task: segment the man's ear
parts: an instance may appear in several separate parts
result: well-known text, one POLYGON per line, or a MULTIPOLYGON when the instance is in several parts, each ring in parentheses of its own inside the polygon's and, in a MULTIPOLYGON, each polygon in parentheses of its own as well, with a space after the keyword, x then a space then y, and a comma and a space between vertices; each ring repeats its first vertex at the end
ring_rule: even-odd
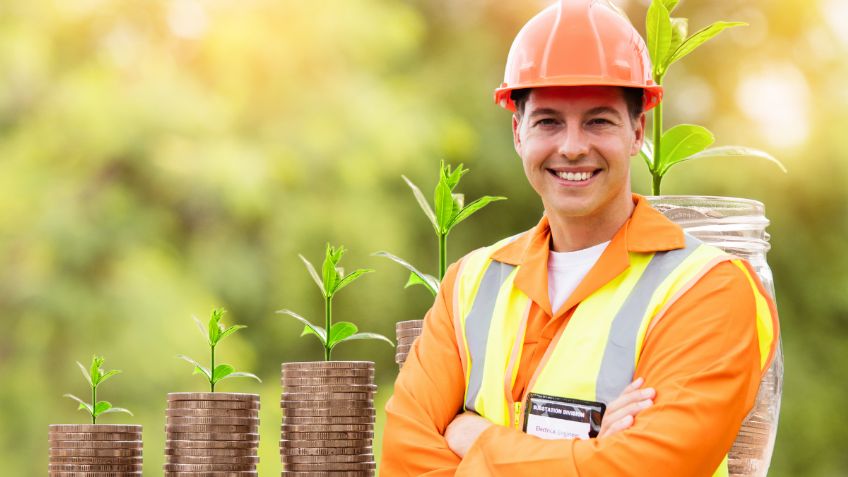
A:
POLYGON ((638 154, 644 142, 645 138, 645 131, 646 115, 643 111, 637 119, 631 122, 634 128, 634 141, 631 148, 630 153, 630 157, 634 156, 638 154))
POLYGON ((522 145, 519 131, 521 123, 521 119, 517 113, 514 113, 512 117, 512 129, 513 135, 514 147, 517 153, 521 156, 521 149, 522 145))

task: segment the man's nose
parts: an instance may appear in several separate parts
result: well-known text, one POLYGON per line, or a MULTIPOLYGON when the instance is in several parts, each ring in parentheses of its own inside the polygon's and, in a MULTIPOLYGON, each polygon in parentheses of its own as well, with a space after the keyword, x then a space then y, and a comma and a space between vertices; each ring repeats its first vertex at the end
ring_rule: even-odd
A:
POLYGON ((588 139, 584 131, 579 127, 569 127, 563 134, 559 149, 559 153, 568 160, 572 161, 581 159, 587 155, 589 150, 588 139))

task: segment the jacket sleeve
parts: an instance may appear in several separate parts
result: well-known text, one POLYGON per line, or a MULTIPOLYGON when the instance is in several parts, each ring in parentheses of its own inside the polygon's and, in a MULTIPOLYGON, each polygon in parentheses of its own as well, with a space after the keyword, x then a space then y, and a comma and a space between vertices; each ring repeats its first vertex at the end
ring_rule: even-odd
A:
POLYGON ((463 373, 451 315, 452 289, 456 274, 456 265, 452 265, 447 271, 434 304, 425 317, 422 335, 416 340, 395 383, 394 392, 386 406, 387 419, 384 427, 380 471, 380 475, 385 477, 406 476, 453 476, 460 461, 459 457, 450 450, 444 437, 445 430, 461 409, 465 389, 463 373))
POLYGON ((632 427, 607 438, 582 440, 543 440, 506 427, 493 426, 485 431, 471 448, 458 469, 456 476, 558 476, 589 477, 628 476, 710 476, 717 468, 733 442, 744 418, 753 405, 761 376, 756 328, 754 296, 746 277, 732 263, 724 262, 715 267, 674 303, 646 339, 635 375, 645 377, 645 387, 654 387, 657 391, 653 406, 638 414, 632 427))

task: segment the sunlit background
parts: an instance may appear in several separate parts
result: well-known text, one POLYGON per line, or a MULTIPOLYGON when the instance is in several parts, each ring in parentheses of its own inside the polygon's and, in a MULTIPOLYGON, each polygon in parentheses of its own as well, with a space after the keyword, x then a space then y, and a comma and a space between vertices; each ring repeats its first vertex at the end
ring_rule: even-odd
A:
MULTIPOLYGON (((206 347, 190 316, 206 317, 215 305, 227 308, 226 322, 250 326, 223 344, 218 358, 263 377, 264 383, 230 379, 219 390, 262 393, 261 476, 279 473, 279 363, 322 358, 316 340, 300 336, 300 326, 273 313, 284 306, 319 321, 323 302, 297 255, 319 262, 326 241, 349 248, 341 265, 377 269, 337 296, 336 319, 355 321, 362 329, 392 336, 395 321, 421 318, 432 298, 423 288, 403 290, 406 274, 397 266, 370 253, 386 249, 435 274, 437 242, 400 174, 432 192, 440 158, 472 169, 460 186, 468 201, 484 194, 509 196, 459 226, 449 239, 449 259, 533 225, 541 213, 539 201, 527 184, 510 142, 509 114, 492 104, 492 89, 501 82, 505 58, 514 34, 547 1, 445 0, 1 0, 0 5, 0 413, 0 474, 12 476, 45 475, 48 423, 85 423, 85 415, 63 393, 85 394, 86 385, 74 362, 99 354, 124 373, 102 386, 101 397, 135 412, 135 416, 109 415, 101 421, 144 424, 145 476, 162 475, 166 393, 204 390, 204 383, 176 354, 205 358, 206 347)), ((674 14, 690 18, 690 32, 719 19, 748 21, 749 27, 730 30, 674 66, 667 78, 666 127, 688 121, 711 128, 719 145, 741 144, 767 150, 787 164, 788 175, 762 160, 695 161, 676 167, 665 180, 663 193, 742 196, 763 201, 772 224, 769 260, 775 275, 786 359, 783 410, 771 474, 775 476, 848 476, 846 385, 848 381, 848 274, 846 193, 848 137, 848 0, 684 0, 674 14)), ((381 342, 340 345, 335 358, 375 360, 381 410, 396 377, 393 349, 381 342)), ((648 0, 617 1, 642 32, 648 0)), ((650 191, 644 164, 633 159, 635 190, 650 191)))

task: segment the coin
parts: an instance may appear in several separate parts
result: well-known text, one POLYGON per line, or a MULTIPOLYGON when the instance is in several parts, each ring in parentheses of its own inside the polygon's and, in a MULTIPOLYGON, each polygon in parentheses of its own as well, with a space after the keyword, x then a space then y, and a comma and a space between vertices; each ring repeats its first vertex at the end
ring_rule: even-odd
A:
POLYGON ((50 464, 136 464, 141 465, 143 460, 141 456, 129 457, 124 457, 80 456, 50 456, 49 461, 50 464))
POLYGON ((205 471, 197 473, 177 472, 172 472, 164 471, 164 477, 188 477, 192 476, 203 477, 258 477, 258 471, 239 471, 235 472, 219 471, 205 471))
POLYGON ((204 401, 193 401, 187 400, 185 401, 169 401, 168 405, 169 409, 249 409, 260 410, 260 403, 257 401, 212 401, 208 400, 204 401))
POLYGON ((372 439, 351 439, 329 440, 309 440, 305 441, 301 440, 296 440, 280 439, 280 448, 292 448, 323 448, 338 447, 347 448, 368 447, 372 447, 372 439))
POLYGON ((333 416, 315 417, 304 417, 284 416, 283 421, 283 426, 290 425, 328 425, 332 424, 343 425, 353 425, 364 424, 373 425, 373 423, 368 416, 350 417, 333 416))
POLYGON ((134 472, 88 472, 66 471, 48 471, 48 477, 137 477, 142 477, 142 471, 134 472))
POLYGON ((373 449, 369 446, 358 446, 356 447, 280 447, 280 453, 282 458, 289 456, 323 456, 352 455, 364 454, 373 455, 373 449))
POLYGON ((324 377, 302 378, 292 378, 282 377, 281 382, 283 387, 294 386, 310 386, 333 385, 366 385, 373 384, 373 378, 369 377, 324 377))
POLYGON ((259 457, 254 455, 250 456, 177 456, 169 455, 165 457, 167 463, 176 464, 257 464, 259 461, 259 457))
POLYGON ((374 431, 329 431, 325 432, 321 431, 317 432, 293 432, 281 431, 281 439, 294 440, 331 440, 354 439, 374 439, 374 431))
POLYGON ((217 401, 258 402, 260 399, 259 395, 255 394, 239 393, 199 393, 187 392, 185 393, 169 393, 167 397, 169 401, 217 401))
POLYGON ((316 368, 314 369, 283 369, 282 373, 282 377, 287 378, 299 378, 322 377, 373 377, 375 373, 374 369, 340 368, 330 368, 326 369, 316 368))
POLYGON ((355 431, 359 432, 368 431, 373 431, 375 427, 371 424, 340 424, 312 425, 299 425, 283 424, 281 428, 283 432, 342 432, 355 431))
POLYGON ((396 331, 396 336, 398 341, 406 340, 411 341, 421 335, 423 328, 408 328, 406 329, 401 329, 396 331))
POLYGON ((292 463, 296 464, 307 463, 338 463, 361 462, 370 462, 374 461, 374 455, 369 453, 364 454, 342 455, 328 455, 320 456, 308 455, 304 456, 298 455, 283 455, 281 458, 283 464, 292 463))
POLYGON ((244 426, 236 425, 218 425, 196 424, 173 424, 169 423, 165 427, 166 432, 211 433, 235 433, 239 434, 244 433, 257 432, 258 428, 257 424, 244 426))
POLYGON ((370 408, 343 408, 321 409, 308 409, 288 408, 284 409, 284 416, 305 417, 336 416, 345 417, 368 416, 376 416, 376 409, 372 407, 370 408))
POLYGON ((110 449, 133 448, 141 449, 143 444, 141 440, 117 441, 101 441, 79 440, 56 440, 49 443, 52 448, 96 448, 101 449, 106 448, 110 449))
POLYGON ((182 439, 168 439, 166 443, 166 448, 171 449, 253 449, 257 448, 259 443, 258 439, 254 440, 204 440, 182 439))
POLYGON ((354 462, 352 463, 324 463, 302 464, 287 464, 284 466, 285 470, 296 471, 354 471, 371 470, 376 468, 376 462, 354 462))
POLYGON ((172 408, 165 411, 167 417, 195 417, 218 418, 245 418, 256 419, 260 416, 258 409, 198 409, 180 408, 176 409, 172 408))
POLYGON ((166 439, 183 440, 210 441, 259 441, 259 433, 225 433, 203 432, 174 432, 166 431, 166 439))
POLYGON ((48 470, 54 472, 125 472, 142 471, 142 464, 131 465, 109 464, 48 464, 48 470))
POLYGON ((374 477, 374 470, 358 471, 330 471, 298 472, 285 470, 282 474, 286 477, 374 477))
POLYGON ((372 399, 376 393, 372 392, 352 392, 348 393, 336 392, 311 393, 285 392, 281 394, 282 400, 293 401, 323 401, 346 400, 361 400, 372 399))
POLYGON ((166 447, 164 453, 167 456, 217 456, 228 457, 251 456, 255 454, 255 449, 249 448, 233 448, 229 449, 209 448, 172 448, 166 447))
POLYGON ((133 457, 142 455, 142 450, 140 446, 137 448, 113 449, 109 448, 103 449, 81 448, 56 448, 50 447, 49 452, 50 458, 73 457, 98 457, 102 458, 117 457, 133 457))
POLYGON ((285 392, 288 393, 311 393, 344 392, 376 392, 377 388, 376 384, 368 384, 364 385, 358 384, 337 384, 331 385, 321 385, 299 386, 294 385, 284 386, 285 392))
POLYGON ((48 440, 53 441, 78 441, 82 440, 91 441, 119 441, 138 440, 142 437, 140 433, 113 433, 91 432, 49 432, 48 436, 48 440))
POLYGON ((259 417, 219 417, 175 416, 168 416, 167 421, 168 424, 179 425, 226 425, 249 426, 255 426, 259 424, 259 417))
POLYGON ((362 408, 373 407, 374 405, 373 399, 365 399, 363 400, 337 400, 303 401, 281 400, 281 406, 284 410, 289 408, 306 409, 331 409, 348 407, 351 408, 362 408))
POLYGON ((311 361, 309 362, 300 362, 282 363, 281 367, 283 370, 288 369, 313 369, 317 368, 321 369, 334 368, 346 368, 369 369, 374 369, 374 362, 368 361, 311 361))
POLYGON ((142 425, 136 425, 87 424, 56 424, 52 425, 49 425, 49 432, 58 432, 87 433, 96 432, 101 433, 106 432, 110 433, 112 432, 135 433, 140 434, 142 431, 142 425))
POLYGON ((406 321, 396 322, 396 330, 401 330, 415 328, 423 328, 424 320, 410 320, 406 321))
POLYGON ((255 464, 173 464, 165 463, 163 466, 163 470, 171 472, 186 472, 231 471, 255 471, 255 464))

